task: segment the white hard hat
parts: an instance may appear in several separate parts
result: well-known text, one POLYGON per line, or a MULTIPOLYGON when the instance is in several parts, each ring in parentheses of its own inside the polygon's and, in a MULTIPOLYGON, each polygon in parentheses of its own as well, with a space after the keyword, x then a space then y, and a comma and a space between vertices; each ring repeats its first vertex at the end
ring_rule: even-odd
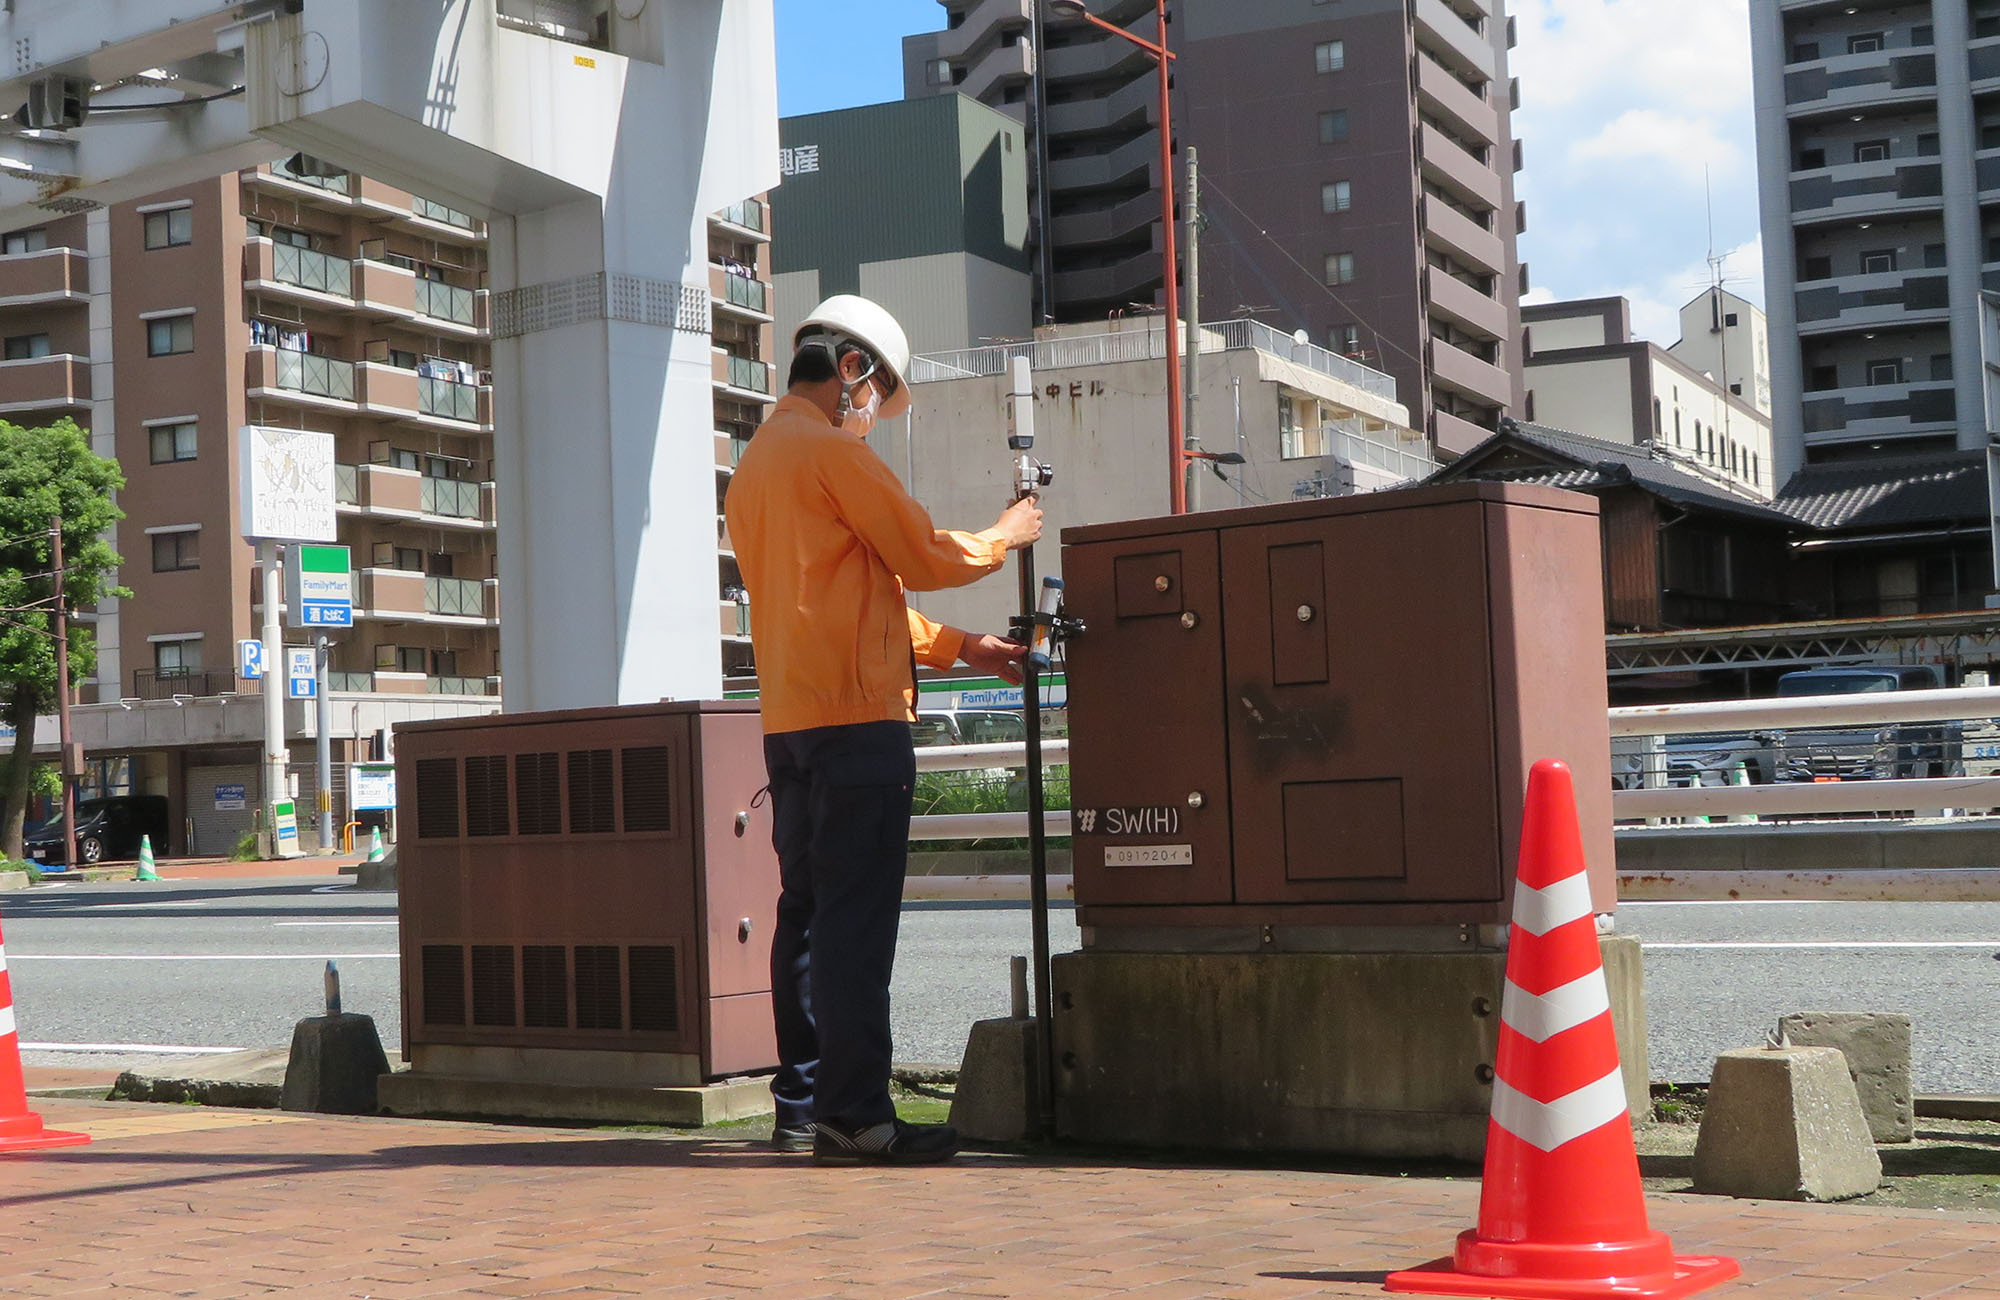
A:
POLYGON ((856 295, 841 294, 824 299, 796 330, 793 342, 795 348, 817 337, 833 345, 837 355, 841 343, 854 343, 877 359, 894 381, 894 390, 884 398, 880 414, 884 418, 896 418, 907 412, 911 404, 907 372, 911 355, 906 334, 889 312, 877 303, 856 295))

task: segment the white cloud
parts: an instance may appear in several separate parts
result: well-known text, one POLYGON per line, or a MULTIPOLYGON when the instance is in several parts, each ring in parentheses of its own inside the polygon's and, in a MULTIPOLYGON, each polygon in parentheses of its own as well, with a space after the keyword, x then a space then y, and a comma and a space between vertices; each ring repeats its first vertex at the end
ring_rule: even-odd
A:
POLYGON ((1729 113, 1750 104, 1747 0, 1516 0, 1511 6, 1520 40, 1510 62, 1521 79, 1524 105, 1562 106, 1586 102, 1608 91, 1621 100, 1674 107, 1690 112, 1729 113))
POLYGON ((1654 109, 1634 108, 1621 113, 1593 135, 1574 141, 1567 150, 1570 161, 1581 163, 1595 161, 1664 163, 1685 184, 1734 173, 1743 155, 1734 141, 1721 137, 1710 120, 1675 116, 1654 109))
MULTIPOLYGON (((1710 267, 1704 260, 1681 265, 1643 284, 1601 289, 1603 296, 1621 294, 1630 300, 1633 336, 1668 347, 1680 338, 1679 311, 1713 281, 1710 267)), ((1761 306, 1764 300, 1760 237, 1722 252, 1722 272, 1726 289, 1761 306)), ((1580 294, 1583 298, 1597 294, 1580 294)))

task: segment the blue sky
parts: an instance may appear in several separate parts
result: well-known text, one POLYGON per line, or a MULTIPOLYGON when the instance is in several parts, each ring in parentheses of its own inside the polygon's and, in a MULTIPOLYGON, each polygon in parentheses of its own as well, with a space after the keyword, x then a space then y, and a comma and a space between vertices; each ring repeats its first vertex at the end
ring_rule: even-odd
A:
MULTIPOLYGON (((1707 282, 1708 211, 1703 181, 1713 195, 1714 242, 1733 290, 1762 303, 1748 45, 1747 0, 1507 0, 1520 32, 1509 70, 1521 80, 1522 109, 1514 120, 1527 165, 1518 182, 1530 216, 1520 253, 1531 265, 1533 300, 1623 295, 1632 301, 1635 333, 1666 346, 1679 337, 1675 311, 1707 282)), ((900 44, 902 35, 941 28, 944 10, 933 0, 877 0, 844 6, 817 0, 776 0, 780 113, 787 116, 896 99, 902 94, 900 44)))

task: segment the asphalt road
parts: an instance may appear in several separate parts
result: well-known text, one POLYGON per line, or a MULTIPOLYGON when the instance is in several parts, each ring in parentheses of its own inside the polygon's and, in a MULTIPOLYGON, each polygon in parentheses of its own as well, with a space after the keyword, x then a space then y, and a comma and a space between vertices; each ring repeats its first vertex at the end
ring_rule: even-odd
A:
MULTIPOLYGON (((22 1041, 30 1063, 121 1066, 152 1060, 169 1048, 229 1049, 285 1045, 296 1019, 320 1012, 323 962, 340 962, 346 1008, 373 1015, 392 1051, 400 1039, 394 895, 361 892, 332 879, 69 885, 0 896, 22 1041)), ((1620 910, 1619 930, 1644 941, 1651 1063, 1656 1080, 1704 1080, 1715 1052, 1760 1041, 1781 1014, 1801 1010, 1899 1010, 1914 1017, 1916 1082, 1922 1092, 2000 1092, 2000 904, 1729 903, 1723 904, 1634 903, 1620 910)), ((1030 951, 1029 915, 1025 905, 925 903, 906 907, 893 1000, 898 1059, 914 1062, 957 1062, 971 1021, 1008 1012, 1008 957, 1030 951)), ((1052 916, 1052 948, 1060 953, 1079 946, 1072 912, 1052 916)))

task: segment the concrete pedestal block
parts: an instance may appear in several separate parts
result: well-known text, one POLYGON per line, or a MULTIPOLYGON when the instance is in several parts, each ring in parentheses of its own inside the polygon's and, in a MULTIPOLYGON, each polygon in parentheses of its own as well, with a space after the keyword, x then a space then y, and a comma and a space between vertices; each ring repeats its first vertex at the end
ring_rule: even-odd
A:
POLYGON ((1717 1057, 1694 1159, 1694 1185, 1696 1192, 1754 1198, 1815 1201, 1843 1200, 1875 1191, 1881 1180, 1881 1167, 1846 1063, 1839 1050, 1825 1047, 1738 1048, 1717 1057))
POLYGON ((970 1033, 950 1111, 950 1123, 966 1138, 999 1142, 1019 1141, 1031 1136, 1037 1128, 1037 1082, 1039 1075, 1035 1020, 1005 1018, 974 1022, 970 1033))
MULTIPOLYGON (((1501 952, 1389 953, 1135 953, 1085 950, 1054 960, 1057 1110, 1058 1132, 1082 1140, 1147 1145, 1477 1160, 1484 1151, 1505 959, 1501 952)), ((1636 1118, 1650 1115, 1641 969, 1637 941, 1611 935, 1602 943, 1630 1110, 1636 1118)))
POLYGON ((1784 1016, 1778 1024, 1787 1041, 1793 1045, 1839 1048, 1855 1085, 1874 1143, 1910 1143, 1914 1136, 1914 1098, 1911 1070, 1911 1020, 1906 1014, 1846 1012, 1805 1012, 1784 1016))
POLYGON ((412 1070, 382 1077, 379 1087, 381 1109, 388 1114, 412 1116, 475 1116, 493 1119, 539 1119, 694 1127, 773 1114, 768 1078, 733 1078, 703 1085, 653 1087, 566 1083, 529 1079, 500 1079, 412 1070))
POLYGON ((296 1025, 279 1105, 286 1110, 334 1114, 374 1114, 377 1110, 377 1080, 390 1070, 372 1017, 354 1013, 307 1018, 296 1025))

